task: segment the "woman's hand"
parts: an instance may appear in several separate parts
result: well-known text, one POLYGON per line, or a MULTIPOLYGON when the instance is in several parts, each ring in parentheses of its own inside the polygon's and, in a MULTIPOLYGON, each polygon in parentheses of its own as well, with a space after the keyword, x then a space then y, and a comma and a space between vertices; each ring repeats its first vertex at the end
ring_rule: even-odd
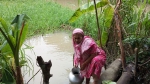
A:
POLYGON ((80 70, 84 70, 87 65, 87 63, 83 63, 81 66, 80 70))
POLYGON ((75 68, 79 67, 77 66, 79 65, 74 65, 75 68))

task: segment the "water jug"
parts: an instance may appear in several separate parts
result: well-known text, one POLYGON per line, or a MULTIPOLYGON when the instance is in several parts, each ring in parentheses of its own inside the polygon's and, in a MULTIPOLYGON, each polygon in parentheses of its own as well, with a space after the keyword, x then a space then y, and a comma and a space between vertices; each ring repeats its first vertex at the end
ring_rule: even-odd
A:
POLYGON ((84 79, 84 77, 82 77, 80 73, 80 69, 77 67, 73 67, 75 68, 72 68, 71 72, 69 74, 69 80, 71 84, 82 84, 82 83, 84 79))

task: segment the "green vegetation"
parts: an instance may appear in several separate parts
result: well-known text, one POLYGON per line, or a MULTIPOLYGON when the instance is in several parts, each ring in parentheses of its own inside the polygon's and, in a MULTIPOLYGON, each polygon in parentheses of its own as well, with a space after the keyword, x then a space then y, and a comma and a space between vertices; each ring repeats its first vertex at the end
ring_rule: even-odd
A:
POLYGON ((97 33, 94 32, 97 32, 96 19, 95 15, 83 15, 73 23, 69 23, 68 21, 71 16, 73 15, 74 11, 68 8, 63 7, 60 5, 54 2, 51 1, 53 0, 37 0, 39 1, 31 0, 10 0, 4 0, 4 1, 2 0, 0 4, 0 17, 1 17, 7 21, 7 22, 11 22, 15 15, 16 16, 18 14, 25 14, 29 16, 30 20, 28 21, 29 29, 28 36, 31 36, 39 34, 43 34, 51 32, 53 32, 56 30, 66 28, 64 29, 70 30, 70 27, 73 28, 71 27, 75 28, 76 27, 87 28, 87 33, 96 39, 97 37, 97 33), (92 27, 94 31, 91 31, 91 29, 92 27), (89 32, 90 31, 92 32, 89 32))
POLYGON ((73 15, 69 20, 69 22, 73 22, 79 18, 80 16, 85 14, 88 13, 86 16, 90 16, 94 18, 95 16, 95 19, 90 20, 92 19, 89 17, 87 17, 85 22, 86 26, 83 26, 83 29, 95 39, 99 41, 100 40, 102 39, 102 45, 104 45, 105 47, 108 35, 108 32, 107 32, 110 27, 114 13, 114 9, 113 7, 108 0, 100 0, 102 1, 97 1, 96 4, 97 8, 100 8, 99 12, 99 16, 98 14, 100 20, 99 22, 100 26, 100 30, 102 34, 101 35, 101 39, 97 38, 98 36, 98 29, 96 23, 96 18, 95 13, 93 15, 93 13, 95 9, 94 2, 92 1, 83 5, 79 8, 77 9, 73 15), (94 23, 92 24, 89 23, 94 23), (88 25, 89 24, 91 25, 88 25))
POLYGON ((30 17, 29 24, 29 31, 28 35, 31 36, 38 34, 42 34, 50 32, 52 32, 56 29, 57 29, 63 24, 67 24, 67 21, 69 17, 73 14, 73 11, 67 8, 63 8, 59 5, 55 3, 51 2, 50 1, 50 0, 19 0, 15 0, 9 1, 3 0, 5 1, 0 1, 0 17, 1 17, 6 20, 6 21, 11 22, 15 15, 16 16, 18 14, 25 14, 29 16, 30 17))
MULTIPOLYGON (((123 49, 119 48, 120 45, 121 47, 121 43, 119 43, 120 37, 123 42, 122 48, 125 48, 124 52, 125 56, 124 60, 128 60, 124 63, 128 64, 129 63, 133 63, 137 65, 138 65, 138 70, 141 72, 135 75, 136 81, 135 79, 136 84, 140 84, 142 83, 146 84, 148 83, 150 79, 149 79, 141 78, 145 76, 146 78, 149 76, 147 75, 142 75, 145 73, 144 70, 148 70, 150 68, 149 61, 146 59, 150 59, 150 52, 149 54, 150 46, 150 36, 149 38, 150 32, 150 22, 149 24, 150 19, 149 16, 150 12, 145 10, 149 2, 149 0, 121 0, 121 5, 117 13, 118 13, 118 17, 117 15, 114 15, 113 17, 114 12, 113 11, 109 12, 110 11, 112 7, 107 7, 108 3, 116 4, 115 2, 118 0, 114 0, 113 2, 109 2, 109 0, 99 0, 101 1, 97 1, 97 5, 98 9, 100 7, 99 17, 98 17, 100 21, 99 23, 101 28, 102 36, 101 38, 103 42, 106 41, 106 43, 102 44, 106 47, 105 49, 107 52, 107 60, 108 64, 122 54, 122 53, 119 51, 123 49), (119 36, 118 32, 118 26, 119 26, 121 30, 122 36, 119 36), (120 23, 116 25, 116 18, 119 18, 120 23), (137 63, 135 60, 135 59, 139 61, 137 63), (138 51, 134 51, 137 49, 138 49, 138 51), (118 43, 120 44, 118 47, 118 43), (145 80, 144 82, 141 80, 145 80), (139 79, 137 78, 142 77, 139 79), (143 68, 145 69, 140 69, 143 68), (104 32, 104 36, 103 34, 104 32)), ((88 4, 83 5, 83 9, 81 6, 78 10, 77 9, 72 17, 71 16, 70 22, 72 22, 84 14, 86 16, 88 11, 89 16, 90 15, 92 15, 90 10, 94 10, 93 4, 92 6, 90 1, 88 4)), ((95 35, 95 33, 97 37, 96 29, 98 27, 91 27, 87 26, 83 29, 88 30, 88 33, 92 33, 91 36, 95 35)), ((87 18, 87 23, 89 22, 89 18, 87 18)), ((146 73, 150 75, 150 72, 146 71, 149 73, 146 73)))
MULTIPOLYGON (((95 14, 94 7, 94 5, 90 2, 85 4, 80 8, 78 10, 74 11, 68 8, 63 7, 58 4, 55 3, 50 0, 1 0, 0 3, 0 13, 1 23, 0 27, 3 28, 7 28, 7 23, 11 23, 15 16, 19 14, 24 14, 28 15, 30 19, 28 22, 28 30, 29 30, 26 34, 27 36, 31 36, 39 34, 44 34, 56 31, 63 29, 71 30, 76 27, 81 27, 85 32, 85 33, 89 35, 98 41, 100 40, 97 38, 98 32, 95 14)), ((125 53, 127 61, 127 63, 132 62, 134 62, 135 57, 135 53, 134 49, 138 47, 139 63, 138 61, 139 69, 143 68, 142 69, 140 73, 139 72, 137 77, 141 78, 137 82, 141 83, 141 82, 144 78, 142 79, 142 77, 148 77, 148 75, 144 75, 144 70, 148 70, 149 70, 150 66, 148 63, 150 58, 149 59, 150 52, 149 54, 150 46, 150 23, 149 12, 145 11, 145 9, 150 0, 122 0, 122 2, 120 10, 119 9, 120 19, 122 20, 121 24, 122 32, 122 38, 125 49, 125 53), (139 6, 139 2, 141 3, 139 6)), ((118 55, 120 55, 120 51, 117 45, 118 44, 118 40, 115 27, 115 23, 113 23, 114 19, 113 20, 114 12, 114 5, 116 5, 116 0, 101 0, 101 2, 97 3, 98 11, 98 16, 100 28, 102 32, 102 40, 103 46, 106 46, 108 62, 111 60, 112 61, 117 58, 118 55)), ((23 60, 21 65, 17 64, 22 61, 17 56, 19 55, 19 49, 20 43, 15 42, 20 42, 18 38, 17 39, 18 35, 15 31, 16 36, 11 35, 11 33, 7 31, 9 30, 14 33, 14 31, 10 29, 13 27, 9 26, 8 25, 9 28, 3 33, 3 37, 1 33, 0 36, 0 64, 2 64, 3 69, 0 65, 0 70, 1 68, 2 70, 1 74, 2 73, 4 74, 8 72, 11 74, 5 74, 13 77, 12 78, 7 80, 13 81, 14 77, 12 76, 13 71, 11 71, 11 65, 12 61, 7 62, 13 58, 17 60, 17 62, 15 61, 16 66, 20 66, 25 64, 25 60, 24 62, 23 60), (8 46, 9 43, 10 47, 6 49, 5 47, 9 47, 8 46), (5 44, 7 46, 2 46, 5 44), (14 46, 16 43, 16 48, 14 46), (15 50, 16 49, 16 51, 12 51, 15 50), (2 52, 5 51, 7 52, 2 52)), ((150 79, 145 79, 144 83, 148 83, 150 79)), ((149 72, 146 74, 150 74, 150 72, 146 71, 149 72)), ((7 77, 4 78, 7 79, 7 77)))
POLYGON ((2 82, 5 83, 9 83, 14 82, 13 79, 16 79, 16 83, 19 84, 23 84, 23 79, 22 75, 21 68, 27 61, 27 60, 21 58, 25 58, 23 54, 20 54, 21 50, 21 47, 24 42, 25 41, 28 29, 28 25, 26 24, 26 20, 29 19, 26 15, 22 14, 24 15, 17 15, 13 21, 12 22, 10 27, 6 22, 6 21, 1 18, 0 17, 0 22, 2 26, 1 25, 0 30, 2 34, 6 40, 5 40, 0 44, 2 44, 0 48, 1 54, 2 60, 1 58, 2 64, 6 63, 6 65, 2 65, 1 67, 3 68, 1 70, 3 74, 2 75, 2 82))

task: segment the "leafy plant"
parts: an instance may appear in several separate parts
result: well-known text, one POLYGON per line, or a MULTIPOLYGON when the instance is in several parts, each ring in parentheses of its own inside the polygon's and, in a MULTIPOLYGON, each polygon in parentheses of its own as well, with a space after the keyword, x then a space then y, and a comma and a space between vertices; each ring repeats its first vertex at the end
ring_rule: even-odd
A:
MULTIPOLYGON (((79 8, 77 9, 73 15, 69 20, 69 22, 73 22, 77 19, 82 15, 88 12, 90 12, 94 10, 94 2, 92 1, 83 5, 79 8)), ((96 2, 97 8, 103 7, 108 4, 108 1, 106 0, 101 0, 103 1, 98 1, 96 2)))
POLYGON ((121 9, 120 11, 122 18, 122 25, 124 29, 123 28, 124 36, 123 35, 124 42, 123 40, 126 53, 127 62, 134 62, 135 58, 135 48, 138 48, 138 64, 136 65, 143 65, 138 67, 141 69, 144 67, 144 69, 143 70, 139 70, 138 76, 136 77, 141 79, 137 79, 138 83, 139 84, 143 83, 146 84, 149 82, 149 79, 144 79, 148 77, 148 76, 143 74, 145 73, 149 75, 148 71, 147 71, 149 68, 150 67, 147 60, 149 59, 149 57, 150 53, 148 52, 150 49, 150 42, 149 38, 150 30, 149 20, 150 22, 149 13, 147 10, 146 12, 147 0, 141 0, 143 1, 136 0, 127 0, 129 1, 123 0, 123 4, 121 9), (138 3, 136 2, 138 1, 138 3), (142 81, 143 80, 145 81, 142 81))
POLYGON ((125 11, 129 12, 130 13, 126 13, 124 12, 122 15, 123 19, 124 33, 125 34, 124 37, 124 41, 125 43, 130 45, 133 51, 135 49, 133 48, 137 48, 141 49, 144 44, 145 46, 146 39, 150 38, 149 37, 150 30, 150 26, 149 24, 150 18, 148 18, 149 15, 150 14, 145 11, 146 4, 146 0, 138 6, 136 6, 135 2, 134 2, 131 0, 129 0, 129 2, 124 1, 124 4, 121 11, 119 12, 121 12, 125 11), (131 3, 134 5, 129 5, 128 9, 125 7, 124 6, 129 3, 131 3), (126 11, 129 10, 130 9, 130 11, 126 11), (123 17, 124 16, 126 17, 123 17))
MULTIPOLYGON (((19 59, 20 55, 19 54, 20 49, 22 45, 25 40, 27 34, 28 26, 26 23, 26 20, 30 18, 24 14, 20 14, 22 15, 17 15, 11 24, 13 24, 9 27, 7 24, 1 17, 0 20, 2 27, 0 27, 0 30, 2 34, 6 40, 3 44, 2 44, 0 49, 1 53, 6 53, 5 56, 12 56, 14 60, 14 70, 11 71, 14 71, 14 76, 16 76, 16 83, 19 84, 23 84, 23 80, 21 70, 21 66, 20 62, 21 62, 23 61, 19 59)), ((13 61, 12 62, 13 64, 13 61)))
MULTIPOLYGON (((102 45, 106 45, 106 43, 108 36, 108 30, 110 27, 112 19, 114 13, 114 9, 113 7, 108 0, 97 0, 96 2, 96 6, 98 10, 99 8, 99 14, 98 14, 100 21, 99 23, 101 28, 101 35, 102 33, 101 37, 102 41, 102 45)), ((94 2, 92 1, 90 2, 89 0, 89 2, 85 4, 78 8, 69 20, 70 24, 71 23, 75 21, 81 17, 83 15, 88 16, 88 14, 91 18, 88 19, 89 18, 85 18, 89 20, 87 21, 87 25, 89 24, 96 23, 96 19, 92 20, 93 21, 92 23, 90 19, 92 18, 92 19, 93 19, 95 15, 93 14, 96 14, 92 12, 95 10, 94 6, 94 2)), ((97 33, 98 35, 97 30, 96 28, 98 28, 94 26, 94 28, 92 28, 88 26, 86 26, 85 30, 88 30, 88 32, 92 37, 92 35, 96 35, 95 37, 97 37, 97 33)), ((98 41, 100 40, 96 41, 99 43, 98 41)), ((97 24, 92 24, 95 25, 97 24)))

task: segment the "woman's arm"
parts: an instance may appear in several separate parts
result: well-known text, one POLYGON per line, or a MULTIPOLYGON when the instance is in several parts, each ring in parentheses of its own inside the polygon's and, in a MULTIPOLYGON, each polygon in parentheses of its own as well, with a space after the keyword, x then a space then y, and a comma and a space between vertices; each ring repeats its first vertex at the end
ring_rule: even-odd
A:
POLYGON ((92 46, 91 46, 90 50, 90 54, 88 59, 86 60, 85 61, 81 66, 81 70, 83 70, 91 61, 97 54, 96 50, 96 46, 94 45, 92 46))
POLYGON ((97 54, 92 54, 81 66, 81 70, 83 70, 91 61, 96 55, 97 54))
POLYGON ((73 55, 73 67, 78 67, 79 61, 76 57, 75 59, 75 52, 73 55))

